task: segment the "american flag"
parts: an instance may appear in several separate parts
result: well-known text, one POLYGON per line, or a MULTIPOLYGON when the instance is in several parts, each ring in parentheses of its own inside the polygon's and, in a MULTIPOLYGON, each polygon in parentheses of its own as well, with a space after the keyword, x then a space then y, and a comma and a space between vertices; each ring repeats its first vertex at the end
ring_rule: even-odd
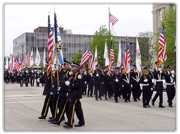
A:
POLYGON ((24 57, 22 55, 21 67, 21 71, 23 69, 25 65, 24 62, 24 57))
POLYGON ((13 70, 13 55, 10 63, 9 73, 10 71, 10 74, 13 70))
POLYGON ((47 75, 49 75, 49 74, 52 69, 52 65, 53 51, 53 47, 54 41, 53 34, 50 23, 50 15, 48 15, 48 47, 49 61, 47 72, 47 75))
POLYGON ((89 53, 87 47, 86 41, 85 40, 85 45, 83 54, 81 60, 80 66, 84 64, 83 63, 89 58, 89 53))
POLYGON ((30 63, 30 59, 28 50, 27 50, 26 55, 26 59, 25 59, 27 67, 30 63))
POLYGON ((114 54, 113 45, 112 44, 112 40, 111 40, 110 53, 110 63, 108 72, 110 73, 112 65, 113 65, 115 59, 114 54))
POLYGON ((88 69, 89 67, 89 72, 93 71, 93 56, 92 49, 92 45, 91 48, 89 52, 89 56, 92 56, 89 60, 89 66, 88 69))
POLYGON ((124 61, 123 72, 126 73, 129 71, 130 71, 130 64, 131 60, 129 48, 128 42, 126 42, 127 44, 127 48, 125 52, 124 59, 124 61))
POLYGON ((109 20, 111 24, 112 22, 112 26, 118 21, 119 21, 117 18, 110 13, 109 14, 109 20))
POLYGON ((17 72, 19 66, 18 57, 16 56, 14 60, 14 70, 15 68, 17 72))
POLYGON ((159 37, 159 42, 158 43, 159 47, 158 60, 159 65, 166 61, 167 60, 166 49, 166 43, 165 32, 164 23, 162 26, 162 30, 159 37))

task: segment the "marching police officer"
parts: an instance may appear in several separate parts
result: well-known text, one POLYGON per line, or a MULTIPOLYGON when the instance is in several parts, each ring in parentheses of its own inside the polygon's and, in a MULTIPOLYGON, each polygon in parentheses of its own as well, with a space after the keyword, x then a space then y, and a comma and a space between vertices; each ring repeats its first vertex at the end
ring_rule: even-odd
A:
POLYGON ((35 73, 32 66, 31 69, 29 73, 30 77, 31 88, 33 85, 34 87, 34 79, 35 73))
POLYGON ((153 107, 156 100, 158 97, 159 95, 159 107, 161 108, 165 108, 163 105, 163 88, 162 73, 162 69, 160 67, 158 62, 155 62, 156 66, 156 68, 154 70, 153 74, 155 82, 155 85, 156 93, 153 99, 152 98, 152 103, 153 107))
POLYGON ((24 72, 25 78, 25 86, 28 87, 29 77, 29 72, 27 66, 24 72))
POLYGON ((173 107, 172 102, 173 99, 175 95, 174 79, 175 78, 174 73, 174 69, 173 71, 171 65, 168 65, 167 67, 167 71, 162 73, 162 74, 165 78, 167 86, 166 91, 167 91, 167 95, 168 99, 169 107, 173 107))
POLYGON ((88 87, 88 91, 87 96, 90 97, 88 96, 93 97, 92 95, 93 93, 93 74, 91 70, 87 75, 88 87))
POLYGON ((68 119, 68 123, 62 127, 68 128, 72 128, 74 117, 74 112, 76 112, 77 117, 79 120, 78 124, 74 126, 77 127, 83 127, 81 126, 85 125, 84 117, 83 112, 81 105, 80 99, 82 98, 81 84, 82 75, 78 72, 75 73, 76 68, 77 70, 79 66, 77 63, 73 62, 72 65, 71 71, 74 72, 75 74, 71 81, 65 81, 65 83, 70 89, 68 93, 69 104, 69 108, 68 111, 69 109, 68 119))

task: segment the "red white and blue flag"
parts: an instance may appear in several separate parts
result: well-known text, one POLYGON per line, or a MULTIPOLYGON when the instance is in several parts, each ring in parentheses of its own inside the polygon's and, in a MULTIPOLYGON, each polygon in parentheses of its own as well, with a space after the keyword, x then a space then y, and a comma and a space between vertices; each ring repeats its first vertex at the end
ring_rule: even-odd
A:
POLYGON ((85 40, 85 45, 83 54, 81 60, 80 66, 84 64, 83 63, 87 60, 88 60, 89 56, 89 53, 87 47, 86 41, 85 40))
POLYGON ((24 61, 24 57, 22 56, 21 67, 21 71, 25 66, 24 61))
POLYGON ((11 74, 13 70, 13 55, 10 62, 10 66, 9 71, 11 74))
POLYGON ((27 49, 26 56, 26 60, 25 58, 26 64, 26 66, 29 66, 30 62, 30 58, 28 50, 27 49))
POLYGON ((108 72, 110 73, 111 69, 115 59, 114 54, 113 45, 112 44, 112 40, 111 40, 110 53, 110 63, 108 72))
POLYGON ((165 32, 164 23, 162 26, 162 30, 159 37, 159 42, 158 43, 159 47, 158 60, 159 65, 166 61, 167 60, 166 49, 166 43, 165 32))
POLYGON ((130 53, 129 49, 128 42, 126 42, 127 44, 127 48, 125 52, 124 58, 124 62, 123 71, 125 74, 129 72, 130 72, 130 64, 131 60, 130 53))
POLYGON ((110 13, 109 14, 109 22, 112 23, 112 26, 117 23, 118 19, 110 13))

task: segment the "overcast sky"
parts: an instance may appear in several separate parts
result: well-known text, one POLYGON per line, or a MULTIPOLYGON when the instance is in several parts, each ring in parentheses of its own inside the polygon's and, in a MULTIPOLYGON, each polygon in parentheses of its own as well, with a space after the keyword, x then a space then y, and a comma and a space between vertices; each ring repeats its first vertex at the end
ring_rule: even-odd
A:
POLYGON ((13 40, 17 37, 26 32, 33 32, 34 29, 40 26, 47 26, 47 20, 48 12, 50 13, 51 25, 53 25, 54 21, 53 19, 54 15, 54 8, 55 6, 55 11, 57 15, 58 25, 67 29, 71 29, 73 34, 89 34, 91 35, 95 33, 95 31, 99 29, 100 25, 106 25, 108 29, 108 7, 110 7, 110 13, 120 20, 113 26, 114 30, 114 34, 117 36, 137 36, 139 32, 153 31, 152 14, 152 4, 134 4, 136 5, 129 4, 107 5, 103 4, 99 5, 57 5, 14 5, 6 4, 5 7, 5 56, 12 54, 13 50, 13 40))

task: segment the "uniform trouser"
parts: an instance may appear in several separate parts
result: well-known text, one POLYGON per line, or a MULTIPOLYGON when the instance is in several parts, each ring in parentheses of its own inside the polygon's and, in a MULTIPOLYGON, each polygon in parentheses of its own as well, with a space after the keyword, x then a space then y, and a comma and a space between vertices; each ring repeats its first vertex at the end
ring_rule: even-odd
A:
POLYGON ((56 101, 58 97, 58 95, 56 94, 52 94, 54 95, 50 95, 52 96, 51 99, 51 103, 52 107, 51 110, 53 114, 52 115, 53 119, 55 115, 56 103, 56 101))
POLYGON ((56 116, 55 114, 55 119, 59 122, 63 120, 64 118, 64 116, 65 112, 68 119, 68 113, 69 101, 66 96, 61 96, 63 97, 58 97, 57 100, 56 107, 56 111, 57 113, 57 108, 59 108, 59 112, 56 116))
POLYGON ((114 88, 114 94, 115 102, 119 101, 118 100, 119 92, 119 88, 114 88))
POLYGON ((39 82, 37 82, 38 77, 36 80, 36 86, 39 87, 39 82))
POLYGON ((99 98, 101 98, 101 85, 99 84, 95 84, 95 97, 97 101, 98 97, 98 91, 99 93, 99 98))
POLYGON ((133 97, 134 101, 136 101, 138 97, 138 86, 137 85, 133 85, 132 92, 133 97))
POLYGON ((149 102, 151 98, 151 90, 149 86, 143 86, 143 106, 149 105, 149 102))
POLYGON ((85 81, 83 81, 82 90, 83 91, 82 94, 86 95, 87 84, 87 80, 85 85, 85 81))
POLYGON ((163 82, 156 82, 156 90, 157 92, 154 97, 152 101, 153 102, 155 102, 159 95, 159 106, 162 106, 163 100, 163 82))
POLYGON ((141 91, 140 86, 139 84, 137 87, 137 98, 139 99, 141 95, 141 91))
POLYGON ((124 85, 124 97, 125 101, 130 100, 131 92, 129 88, 129 86, 124 85))
POLYGON ((31 86, 34 86, 34 78, 31 78, 30 80, 31 86))
POLYGON ((53 116, 54 112, 53 114, 51 100, 52 96, 50 95, 46 95, 44 102, 43 108, 41 113, 41 117, 42 116, 46 117, 47 116, 49 107, 50 107, 52 116, 53 116))
POLYGON ((69 108, 68 121, 68 125, 72 126, 73 124, 74 116, 74 112, 76 112, 77 117, 79 121, 78 124, 83 125, 85 124, 83 112, 81 105, 81 103, 79 99, 71 99, 73 100, 69 100, 69 108))
POLYGON ((93 83, 92 82, 88 82, 88 94, 87 92, 88 96, 90 95, 91 97, 93 93, 93 83))
POLYGON ((25 86, 28 87, 28 79, 25 79, 25 86))
POLYGON ((20 79, 20 86, 23 87, 23 79, 20 79))
MULTIPOLYGON (((107 98, 107 93, 109 96, 109 92, 108 91, 110 90, 109 85, 104 84, 103 86, 105 97, 106 100, 107 98)), ((110 99, 110 96, 109 97, 110 99)))
POLYGON ((166 88, 168 100, 169 105, 172 105, 172 100, 174 99, 175 95, 175 89, 174 85, 167 85, 167 90, 166 88))

